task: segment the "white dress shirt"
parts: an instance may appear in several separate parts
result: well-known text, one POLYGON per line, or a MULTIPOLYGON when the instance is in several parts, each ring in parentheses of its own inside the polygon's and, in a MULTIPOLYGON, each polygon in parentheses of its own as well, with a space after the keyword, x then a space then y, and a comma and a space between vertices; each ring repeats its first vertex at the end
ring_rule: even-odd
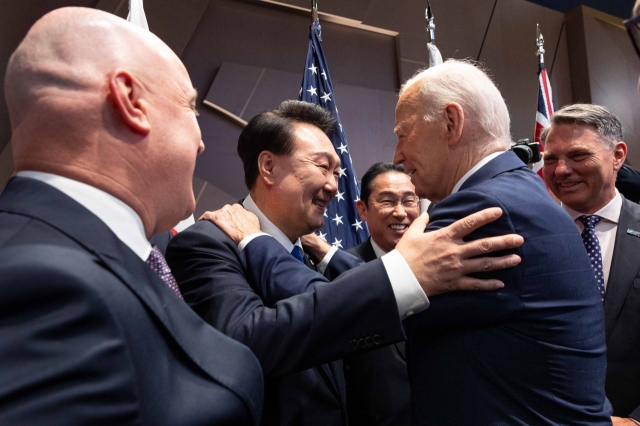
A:
POLYGON ((380 258, 388 253, 384 250, 376 243, 375 242, 373 238, 371 238, 370 241, 374 252, 377 258, 380 258))
MULTIPOLYGON (((422 311, 429 307, 429 301, 410 268, 402 256, 397 250, 393 251, 383 256, 381 260, 387 272, 396 300, 401 319, 422 311)), ((255 238, 261 235, 270 235, 283 245, 286 250, 290 252, 295 245, 302 247, 299 238, 294 244, 263 214, 249 195, 245 199, 243 204, 245 208, 255 214, 258 218, 263 232, 250 235, 241 241, 237 248, 241 251, 255 238)), ((331 258, 336 251, 337 247, 333 247, 317 266, 318 272, 323 273, 331 258)))
POLYGON ((101 190, 86 184, 64 177, 52 174, 34 171, 19 171, 16 176, 39 180, 59 190, 80 204, 104 222, 113 233, 138 256, 145 262, 151 253, 151 245, 147 239, 142 221, 138 214, 125 203, 109 194, 101 190))
MULTIPOLYGON (((594 230, 599 242, 602 256, 605 291, 607 286, 613 254, 619 219, 622 206, 622 197, 616 188, 616 195, 608 204, 598 211, 592 214, 602 217, 602 220, 594 226, 594 230)), ((577 218, 585 214, 574 210, 562 203, 560 204, 575 222, 580 232, 584 231, 584 226, 577 218)))

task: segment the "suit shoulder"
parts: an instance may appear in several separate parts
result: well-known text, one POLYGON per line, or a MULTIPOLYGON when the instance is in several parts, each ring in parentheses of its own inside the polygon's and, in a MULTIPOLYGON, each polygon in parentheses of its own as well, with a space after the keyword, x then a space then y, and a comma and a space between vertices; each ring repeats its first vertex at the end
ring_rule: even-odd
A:
MULTIPOLYGON (((60 309, 71 306, 87 315, 100 315, 103 322, 108 322, 112 312, 108 300, 116 296, 124 287, 119 278, 100 264, 100 260, 89 252, 55 246, 39 245, 26 245, 0 251, 0 290, 3 295, 1 305, 8 309, 12 306, 18 306, 25 311, 27 306, 34 316, 41 311, 60 309)), ((0 312, 8 312, 4 309, 0 308, 0 312)))
POLYGON ((119 280, 97 263, 97 259, 88 253, 77 250, 43 245, 26 245, 7 250, 0 250, 0 331, 4 341, 0 348, 0 358, 7 360, 0 374, 0 382, 11 385, 0 391, 0 404, 8 408, 0 413, 0 424, 60 424, 72 418, 83 424, 130 424, 139 414, 138 405, 125 403, 138 399, 134 378, 135 374, 123 327, 108 300, 119 280), (88 410, 84 410, 87 392, 97 401, 106 401, 88 410))
POLYGON ((189 253, 196 251, 219 252, 217 253, 225 252, 229 255, 237 256, 238 252, 236 243, 228 237, 221 229, 211 222, 207 221, 200 221, 174 236, 169 242, 166 253, 167 259, 174 258, 182 254, 189 253))

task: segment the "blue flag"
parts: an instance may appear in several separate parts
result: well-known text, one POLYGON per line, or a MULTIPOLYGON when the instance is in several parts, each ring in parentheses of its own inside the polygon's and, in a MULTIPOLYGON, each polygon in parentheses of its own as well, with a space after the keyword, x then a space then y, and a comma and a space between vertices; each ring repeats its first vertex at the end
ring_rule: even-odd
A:
POLYGON ((325 213, 325 225, 317 234, 333 245, 345 250, 362 243, 370 236, 365 222, 361 221, 354 203, 359 199, 360 191, 358 180, 353 167, 346 137, 339 117, 327 64, 321 47, 321 26, 317 19, 311 26, 310 39, 302 84, 299 97, 300 100, 319 105, 333 114, 336 119, 336 125, 331 136, 331 141, 341 161, 337 195, 330 203, 325 213))

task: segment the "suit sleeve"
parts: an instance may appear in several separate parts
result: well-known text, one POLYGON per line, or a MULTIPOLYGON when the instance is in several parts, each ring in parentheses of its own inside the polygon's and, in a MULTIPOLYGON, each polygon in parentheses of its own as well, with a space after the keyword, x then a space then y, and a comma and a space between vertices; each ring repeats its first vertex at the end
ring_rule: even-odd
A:
POLYGON ((403 340, 404 336, 393 292, 381 262, 374 262, 341 275, 335 282, 331 282, 292 257, 277 241, 267 236, 258 237, 249 243, 242 253, 251 259, 243 265, 231 246, 221 242, 218 229, 201 222, 172 238, 167 253, 167 259, 188 303, 209 323, 224 333, 250 347, 259 360, 266 377, 273 377, 308 368, 362 350, 403 340), (307 292, 275 301, 270 289, 275 288, 304 288, 307 292), (263 302, 261 295, 270 302, 263 302))
POLYGON ((341 274, 360 265, 364 262, 358 258, 350 254, 345 251, 338 249, 334 254, 326 268, 324 272, 324 276, 330 281, 334 280, 336 278, 341 274))
POLYGON ((0 333, 2 340, 0 347, 0 425, 131 425, 139 423, 136 392, 132 385, 135 381, 121 329, 100 296, 87 285, 87 280, 115 279, 83 253, 65 249, 40 246, 25 246, 6 251, 0 256, 0 333))
MULTIPOLYGON (((493 291, 457 291, 429 297, 431 303, 428 309, 406 320, 405 325, 418 325, 421 329, 436 328, 461 324, 484 324, 498 321, 514 312, 521 307, 520 297, 522 286, 521 267, 518 266, 502 270, 472 275, 482 279, 497 279, 506 284, 504 288, 493 291)), ((482 209, 499 206, 503 211, 503 215, 497 220, 478 229, 465 238, 466 242, 492 236, 497 236, 516 233, 509 212, 497 198, 479 191, 467 190, 451 195, 433 209, 430 215, 431 219, 426 232, 437 230, 482 209)), ((500 256, 512 253, 523 256, 519 249, 497 252, 488 256, 500 256)))

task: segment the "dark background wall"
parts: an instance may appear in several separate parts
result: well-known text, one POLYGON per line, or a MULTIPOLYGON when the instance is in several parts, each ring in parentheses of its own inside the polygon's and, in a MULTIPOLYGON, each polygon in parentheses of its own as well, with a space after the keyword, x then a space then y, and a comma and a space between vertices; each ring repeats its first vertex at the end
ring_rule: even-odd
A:
MULTIPOLYGON (((297 97, 307 48, 310 20, 306 0, 147 0, 145 10, 151 31, 165 41, 183 60, 199 93, 200 124, 207 149, 198 160, 194 181, 198 204, 196 214, 245 197, 241 164, 235 152, 236 141, 242 125, 207 105, 214 104, 245 120, 266 108, 275 108, 283 100, 297 97)), ((524 0, 431 0, 435 15, 437 43, 444 57, 479 59, 492 74, 508 104, 512 118, 513 139, 532 137, 537 93, 536 23, 540 24, 546 40, 546 65, 550 72, 555 108, 580 100, 602 103, 621 115, 630 147, 630 164, 640 168, 640 135, 634 124, 638 120, 640 96, 635 91, 635 81, 640 73, 640 65, 621 26, 621 19, 592 13, 587 8, 565 15, 563 8, 571 4, 571 0, 553 1, 555 10, 524 0)), ((334 84, 334 96, 344 125, 356 171, 360 177, 372 162, 391 159, 394 147, 393 116, 398 89, 402 82, 428 63, 424 11, 427 0, 319 0, 323 33, 323 45, 334 84)), ((46 1, 0 2, 0 77, 3 77, 8 57, 34 21, 49 10, 66 5, 94 7, 125 17, 127 13, 127 0, 46 1)), ((12 173, 9 122, 3 102, 0 109, 0 188, 12 173)), ((605 4, 623 3, 619 13, 630 13, 633 0, 622 2, 601 1, 605 4)))

